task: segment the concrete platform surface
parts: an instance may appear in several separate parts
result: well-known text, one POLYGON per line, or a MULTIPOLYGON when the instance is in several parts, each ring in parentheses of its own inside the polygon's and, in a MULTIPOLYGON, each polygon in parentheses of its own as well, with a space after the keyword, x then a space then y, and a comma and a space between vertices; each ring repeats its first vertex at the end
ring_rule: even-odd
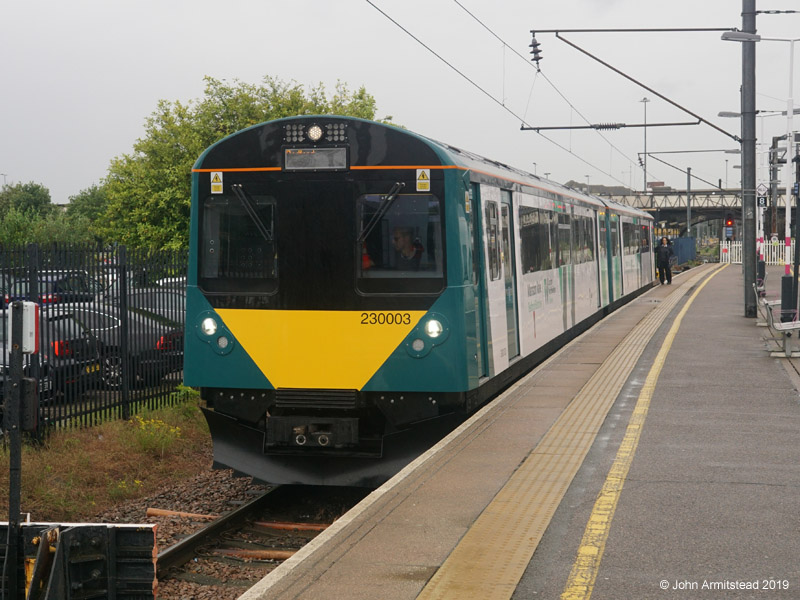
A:
MULTIPOLYGON (((247 600, 322 597, 328 600, 438 598, 595 599, 660 598, 800 598, 800 417, 798 359, 770 358, 766 330, 744 315, 741 267, 706 265, 676 276, 671 286, 657 286, 568 345, 370 496, 308 546, 241 597, 247 600), (611 494, 613 509, 603 508, 602 498, 611 494)), ((767 287, 771 291, 781 285, 772 268, 767 287)))

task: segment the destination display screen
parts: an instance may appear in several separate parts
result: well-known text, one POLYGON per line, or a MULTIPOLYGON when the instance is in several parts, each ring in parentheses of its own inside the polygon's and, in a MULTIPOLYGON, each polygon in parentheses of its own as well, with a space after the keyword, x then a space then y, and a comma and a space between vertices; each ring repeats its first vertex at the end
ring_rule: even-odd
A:
POLYGON ((296 170, 300 171, 313 170, 342 170, 347 168, 347 147, 340 147, 338 148, 289 148, 285 149, 285 159, 284 166, 285 170, 296 170))

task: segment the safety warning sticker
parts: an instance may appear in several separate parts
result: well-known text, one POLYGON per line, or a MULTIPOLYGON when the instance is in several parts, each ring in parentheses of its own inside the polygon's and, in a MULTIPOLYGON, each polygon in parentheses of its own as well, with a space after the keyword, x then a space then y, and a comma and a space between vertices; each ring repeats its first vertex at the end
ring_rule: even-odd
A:
POLYGON ((211 172, 211 194, 219 194, 223 193, 223 176, 222 172, 211 172))
POLYGON ((429 192, 431 188, 430 185, 430 169, 416 169, 416 191, 420 192, 421 191, 429 192))

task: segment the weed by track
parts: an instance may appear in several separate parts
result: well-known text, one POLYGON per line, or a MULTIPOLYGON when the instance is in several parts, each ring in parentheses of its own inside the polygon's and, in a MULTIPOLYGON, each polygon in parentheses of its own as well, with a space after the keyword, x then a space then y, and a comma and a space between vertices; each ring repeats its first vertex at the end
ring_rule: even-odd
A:
MULTIPOLYGON (((127 421, 112 420, 90 427, 54 431, 43 444, 25 443, 23 448, 21 507, 36 521, 68 522, 91 521, 93 516, 121 502, 150 495, 171 482, 187 479, 209 468, 211 463, 211 441, 207 426, 199 408, 197 395, 184 390, 173 406, 155 410, 144 410, 127 421)), ((0 489, 9 490, 9 451, 6 443, 0 441, 0 489)), ((7 520, 8 498, 6 493, 0 499, 0 520, 7 520)))

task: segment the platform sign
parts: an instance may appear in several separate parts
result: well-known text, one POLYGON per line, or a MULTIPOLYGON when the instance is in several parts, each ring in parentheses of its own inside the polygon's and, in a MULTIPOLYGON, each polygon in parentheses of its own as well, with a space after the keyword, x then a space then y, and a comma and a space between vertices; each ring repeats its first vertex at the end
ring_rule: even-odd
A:
POLYGON ((757 199, 757 206, 760 208, 766 208, 767 206, 767 200, 766 196, 758 196, 757 199))

